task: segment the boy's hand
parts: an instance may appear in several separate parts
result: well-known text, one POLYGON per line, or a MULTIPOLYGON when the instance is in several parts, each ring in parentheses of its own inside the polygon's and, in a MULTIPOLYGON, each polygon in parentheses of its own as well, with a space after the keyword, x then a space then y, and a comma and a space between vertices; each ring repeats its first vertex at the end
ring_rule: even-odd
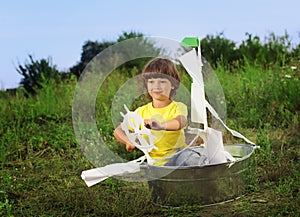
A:
POLYGON ((129 152, 135 151, 134 150, 136 147, 130 143, 126 143, 126 150, 129 152))
POLYGON ((126 149, 128 152, 132 152, 136 147, 132 144, 131 143, 123 130, 122 129, 120 124, 115 130, 114 133, 114 135, 118 142, 119 142, 126 145, 126 149))
POLYGON ((154 119, 144 119, 144 123, 146 128, 154 130, 162 130, 173 131, 180 130, 186 126, 187 124, 187 120, 185 116, 181 115, 180 115, 175 118, 166 122, 160 122, 154 119))
POLYGON ((154 130, 165 130, 165 123, 162 123, 154 119, 146 119, 144 120, 145 126, 146 128, 154 130))

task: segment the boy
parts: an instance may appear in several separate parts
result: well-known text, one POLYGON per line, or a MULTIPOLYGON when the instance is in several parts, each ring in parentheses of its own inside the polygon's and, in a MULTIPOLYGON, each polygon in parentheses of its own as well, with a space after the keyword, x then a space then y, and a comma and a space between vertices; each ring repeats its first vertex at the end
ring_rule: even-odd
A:
MULTIPOLYGON (((158 57, 148 62, 144 68, 142 74, 144 85, 148 93, 152 100, 151 102, 138 108, 138 113, 144 120, 145 127, 150 128, 152 133, 156 138, 154 143, 158 150, 153 150, 148 154, 155 160, 154 165, 159 166, 167 165, 168 166, 175 166, 186 165, 186 163, 182 161, 182 156, 181 158, 181 162, 176 162, 177 157, 170 160, 170 156, 174 154, 179 150, 187 146, 185 140, 184 129, 187 125, 187 108, 184 103, 172 101, 180 84, 180 76, 173 62, 167 59, 158 57)), ((115 129, 114 134, 115 138, 121 143, 126 145, 126 150, 130 152, 134 150, 135 146, 130 142, 120 125, 115 129)), ((179 155, 184 154, 184 156, 189 157, 193 155, 198 155, 197 153, 190 150, 186 150, 179 155)))

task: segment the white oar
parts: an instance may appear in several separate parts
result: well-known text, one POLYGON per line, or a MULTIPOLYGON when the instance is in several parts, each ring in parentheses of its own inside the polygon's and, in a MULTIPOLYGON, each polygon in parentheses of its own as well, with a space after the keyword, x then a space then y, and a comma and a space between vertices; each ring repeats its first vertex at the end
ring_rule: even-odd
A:
POLYGON ((127 113, 124 115, 122 112, 121 114, 123 117, 123 121, 121 124, 121 126, 131 143, 141 150, 145 155, 141 157, 136 160, 130 161, 126 163, 116 163, 104 166, 104 167, 97 168, 85 171, 83 171, 81 176, 87 185, 89 187, 98 183, 112 176, 120 176, 125 175, 131 173, 136 173, 140 171, 140 164, 144 162, 147 158, 147 164, 152 164, 154 160, 150 157, 149 152, 153 149, 158 149, 154 144, 154 140, 155 138, 152 134, 150 130, 146 128, 141 129, 141 125, 143 125, 144 121, 142 117, 136 112, 131 112, 124 104, 124 107, 127 113), (144 139, 142 135, 148 135, 149 143, 144 139))

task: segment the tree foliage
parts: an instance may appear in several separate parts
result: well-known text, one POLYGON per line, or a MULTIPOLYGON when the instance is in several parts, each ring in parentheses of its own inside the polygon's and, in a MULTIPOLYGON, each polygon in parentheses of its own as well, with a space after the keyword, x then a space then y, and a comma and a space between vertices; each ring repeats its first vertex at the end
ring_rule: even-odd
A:
POLYGON ((284 36, 277 36, 273 33, 270 33, 263 41, 257 36, 253 36, 252 34, 246 33, 246 39, 242 41, 240 45, 224 37, 224 33, 220 33, 215 36, 211 35, 207 35, 206 37, 201 40, 201 49, 202 53, 209 62, 215 67, 219 65, 230 67, 241 67, 246 64, 259 65, 263 67, 267 67, 276 64, 283 65, 292 59, 290 57, 299 58, 299 46, 293 49, 290 37, 286 32, 284 36))
POLYGON ((226 62, 232 62, 237 59, 238 59, 238 54, 235 48, 235 44, 234 42, 229 40, 229 39, 224 38, 224 35, 225 34, 221 33, 216 36, 211 35, 207 35, 206 37, 201 40, 201 51, 207 60, 215 66, 219 63, 223 65, 228 63, 226 62))
MULTIPOLYGON (((116 41, 102 41, 104 42, 95 41, 87 40, 82 47, 82 51, 80 60, 77 64, 70 68, 70 72, 75 75, 78 79, 79 78, 84 69, 91 60, 98 54, 110 46, 116 43, 116 41)), ((118 39, 117 42, 119 42, 133 37, 142 36, 142 34, 138 33, 131 32, 129 33, 124 32, 118 39)))
POLYGON ((123 34, 119 36, 119 39, 118 37, 117 42, 119 42, 129 39, 138 37, 142 37, 145 36, 141 33, 137 32, 130 31, 132 32, 126 33, 128 32, 123 32, 123 34))
MULTIPOLYGON (((123 55, 129 54, 131 55, 136 54, 138 57, 139 52, 147 50, 153 53, 160 54, 160 49, 156 47, 150 42, 143 38, 144 34, 137 32, 130 31, 132 32, 124 32, 118 37, 116 41, 105 41, 101 42, 97 41, 90 41, 85 42, 82 48, 81 58, 79 62, 74 66, 70 70, 71 73, 75 75, 78 79, 89 62, 97 55, 104 50, 110 46, 128 39, 136 38, 138 41, 133 42, 131 47, 128 41, 128 46, 124 46, 122 52, 123 55), (139 47, 135 47, 138 43, 139 47)), ((125 63, 122 67, 128 69, 125 71, 130 72, 134 67, 138 68, 142 67, 148 61, 144 59, 138 59, 136 60, 132 60, 125 63)))
MULTIPOLYGON (((248 64, 258 66, 264 68, 274 65, 284 66, 292 61, 296 62, 300 60, 300 45, 293 47, 289 36, 286 32, 284 36, 277 36, 272 32, 262 41, 258 36, 254 36, 246 32, 246 39, 242 41, 239 45, 237 43, 225 38, 224 33, 220 33, 216 35, 208 35, 201 40, 201 50, 203 55, 214 68, 220 65, 232 69, 240 68, 248 64)), ((130 31, 132 32, 124 32, 118 37, 116 41, 93 41, 89 40, 83 43, 80 61, 70 68, 70 73, 60 73, 55 66, 52 65, 50 58, 37 61, 29 54, 29 60, 23 65, 19 64, 16 71, 23 76, 20 84, 25 88, 28 93, 34 94, 38 88, 42 88, 41 81, 52 79, 56 81, 63 79, 67 79, 70 75, 75 75, 78 79, 89 62, 98 54, 107 48, 117 43, 120 43, 125 40, 133 38, 137 39, 139 43, 134 42, 131 46, 126 46, 122 52, 136 56, 140 56, 138 52, 149 51, 159 56, 163 51, 158 48, 152 43, 143 37, 142 33, 130 31)), ((144 58, 129 61, 122 65, 119 69, 127 73, 132 73, 128 76, 138 73, 137 69, 141 69, 149 59, 144 58)))
POLYGON ((61 80, 61 76, 59 72, 56 67, 52 65, 51 60, 50 58, 46 59, 36 60, 35 61, 31 55, 29 55, 29 62, 25 63, 23 67, 21 64, 18 65, 17 72, 23 76, 21 80, 20 85, 24 87, 26 91, 30 94, 35 94, 37 89, 42 88, 42 83, 45 83, 45 81, 52 79, 56 81, 57 82, 61 80))
POLYGON ((70 68, 70 72, 76 76, 78 78, 79 78, 82 72, 88 63, 99 53, 105 49, 113 44, 113 42, 105 41, 101 42, 95 41, 91 41, 89 40, 85 42, 82 48, 81 58, 79 62, 74 66, 70 68))

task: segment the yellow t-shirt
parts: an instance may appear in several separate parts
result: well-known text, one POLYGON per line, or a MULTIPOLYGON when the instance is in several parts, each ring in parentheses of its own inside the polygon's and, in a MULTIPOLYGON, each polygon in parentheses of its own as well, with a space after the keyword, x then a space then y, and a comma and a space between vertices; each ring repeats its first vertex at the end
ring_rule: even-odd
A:
MULTIPOLYGON (((176 152, 178 148, 181 148, 186 146, 184 131, 184 129, 175 131, 157 130, 151 130, 152 134, 156 137, 154 143, 158 150, 153 149, 149 154, 154 159, 163 158, 176 152)), ((138 113, 142 118, 147 119, 154 119, 160 122, 165 122, 171 120, 175 118, 179 115, 184 115, 187 119, 187 109, 186 105, 180 102, 176 102, 172 101, 168 106, 161 108, 154 108, 151 102, 143 106, 138 108, 138 113)), ((169 160, 168 159, 164 160, 158 160, 153 164, 160 166, 165 164, 169 160)))

